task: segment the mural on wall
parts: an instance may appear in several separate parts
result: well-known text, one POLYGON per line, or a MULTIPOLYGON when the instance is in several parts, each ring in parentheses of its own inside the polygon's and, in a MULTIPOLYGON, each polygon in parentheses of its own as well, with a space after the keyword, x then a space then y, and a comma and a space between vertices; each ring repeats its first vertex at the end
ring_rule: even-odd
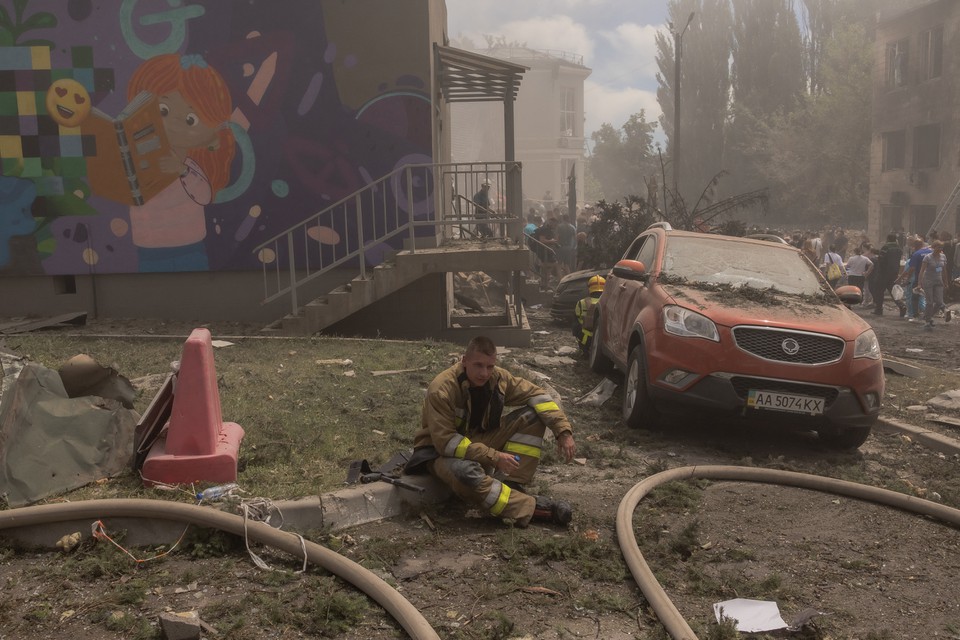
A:
MULTIPOLYGON (((418 13, 391 0, 249 0, 242 2, 163 0, 0 0, 0 275, 162 272, 260 269, 263 261, 284 260, 274 252, 253 252, 255 247, 404 164, 431 162, 430 51, 425 2, 418 13)), ((318 245, 297 251, 319 251, 357 237, 348 220, 310 229, 318 245)), ((401 186, 389 193, 406 215, 430 216, 429 197, 407 204, 401 186)))

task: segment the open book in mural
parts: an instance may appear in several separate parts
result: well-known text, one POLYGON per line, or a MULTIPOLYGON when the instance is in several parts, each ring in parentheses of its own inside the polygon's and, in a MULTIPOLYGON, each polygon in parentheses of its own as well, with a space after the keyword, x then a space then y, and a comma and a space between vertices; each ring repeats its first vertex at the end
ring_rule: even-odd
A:
POLYGON ((157 96, 146 90, 136 95, 115 118, 94 107, 81 126, 82 134, 95 137, 96 154, 87 158, 87 172, 92 191, 102 197, 128 205, 142 205, 177 179, 179 175, 162 170, 160 159, 172 153, 165 132, 157 96))

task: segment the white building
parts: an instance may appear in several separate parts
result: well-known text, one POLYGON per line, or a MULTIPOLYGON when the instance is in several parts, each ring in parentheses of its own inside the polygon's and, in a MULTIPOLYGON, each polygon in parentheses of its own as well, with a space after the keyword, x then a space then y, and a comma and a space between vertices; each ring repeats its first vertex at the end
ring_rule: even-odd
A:
MULTIPOLYGON (((582 56, 560 51, 548 51, 509 46, 490 48, 479 53, 528 67, 523 79, 515 106, 515 158, 522 163, 525 211, 536 202, 543 202, 548 196, 557 205, 566 204, 568 179, 572 171, 576 179, 576 202, 583 205, 585 147, 584 126, 584 81, 592 71, 583 65, 582 56)), ((503 109, 500 103, 459 103, 451 106, 452 158, 454 162, 470 162, 482 159, 502 159, 504 155, 503 140, 503 109)))

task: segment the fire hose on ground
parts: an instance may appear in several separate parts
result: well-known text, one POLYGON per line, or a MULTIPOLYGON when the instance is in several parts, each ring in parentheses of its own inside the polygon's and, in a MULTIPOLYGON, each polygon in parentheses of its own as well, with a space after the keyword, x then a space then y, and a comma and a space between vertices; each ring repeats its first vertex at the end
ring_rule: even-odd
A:
POLYGON ((633 527, 633 513, 640 501, 655 488, 672 481, 698 479, 750 482, 782 485, 836 494, 893 507, 918 514, 932 517, 960 527, 960 510, 923 499, 884 489, 826 477, 772 469, 715 465, 676 468, 653 475, 636 484, 621 500, 616 517, 616 530, 621 551, 635 580, 663 626, 674 640, 697 640, 697 636, 669 598, 655 577, 639 550, 633 527))
MULTIPOLYGON (((389 613, 414 640, 440 638, 419 611, 392 587, 371 572, 331 550, 260 522, 245 521, 243 517, 213 509, 181 503, 138 499, 111 499, 47 505, 0 511, 0 530, 78 520, 99 519, 105 517, 131 517, 177 521, 220 530, 239 536, 246 534, 250 539, 295 555, 306 553, 307 559, 351 584, 369 596, 389 613)), ((633 514, 640 501, 654 489, 669 482, 696 479, 766 483, 826 492, 893 507, 960 526, 960 510, 923 499, 884 489, 826 477, 772 469, 732 466, 709 465, 677 468, 653 475, 634 485, 621 500, 616 517, 616 529, 621 551, 635 580, 663 626, 674 640, 698 640, 696 635, 661 587, 639 550, 633 527, 633 514)))
POLYGON ((130 517, 177 521, 220 530, 239 536, 246 534, 249 539, 298 556, 305 553, 309 561, 329 571, 364 592, 388 612, 414 640, 439 640, 439 636, 416 608, 393 588, 373 573, 335 552, 315 543, 303 540, 294 534, 276 529, 262 522, 244 521, 243 517, 214 509, 181 503, 141 499, 109 499, 37 506, 0 511, 0 530, 78 520, 94 520, 106 517, 130 517))

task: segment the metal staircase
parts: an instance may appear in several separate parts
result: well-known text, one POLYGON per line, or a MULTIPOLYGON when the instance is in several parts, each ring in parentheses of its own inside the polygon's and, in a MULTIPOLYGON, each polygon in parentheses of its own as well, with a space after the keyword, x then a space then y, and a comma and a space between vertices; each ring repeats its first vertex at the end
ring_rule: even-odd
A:
MULTIPOLYGON (((406 164, 266 241, 254 249, 263 266, 263 304, 289 297, 291 312, 276 324, 284 334, 312 335, 390 296, 429 274, 476 270, 518 271, 526 267, 528 260, 519 216, 497 218, 495 238, 475 239, 476 216, 469 196, 478 191, 483 180, 490 180, 500 200, 499 211, 505 211, 511 189, 520 189, 520 164, 515 162, 406 164)), ((516 327, 522 324, 522 306, 509 299, 503 302, 506 323, 516 327)))
POLYGON ((930 228, 927 233, 927 237, 929 237, 930 233, 938 229, 939 226, 943 221, 947 214, 954 205, 960 196, 960 179, 957 183, 943 204, 938 211, 936 216, 930 228))

